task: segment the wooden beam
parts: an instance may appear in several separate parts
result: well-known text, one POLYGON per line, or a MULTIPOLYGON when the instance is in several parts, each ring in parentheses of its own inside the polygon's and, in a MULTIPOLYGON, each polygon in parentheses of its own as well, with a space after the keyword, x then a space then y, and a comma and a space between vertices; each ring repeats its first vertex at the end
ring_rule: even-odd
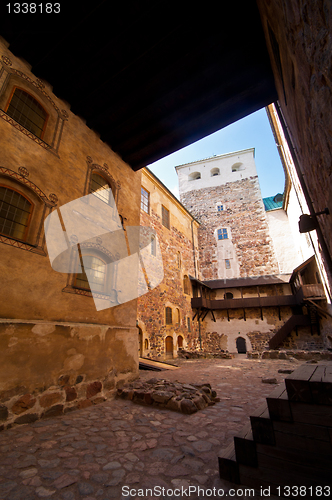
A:
POLYGON ((319 306, 315 302, 310 299, 306 299, 306 302, 308 302, 314 306, 324 317, 329 316, 332 318, 332 314, 331 314, 319 306))

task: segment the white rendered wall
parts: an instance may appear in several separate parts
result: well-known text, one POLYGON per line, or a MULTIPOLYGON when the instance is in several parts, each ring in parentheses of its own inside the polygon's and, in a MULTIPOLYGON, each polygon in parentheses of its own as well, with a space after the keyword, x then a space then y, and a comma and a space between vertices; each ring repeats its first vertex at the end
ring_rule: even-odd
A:
POLYGON ((180 194, 190 191, 204 188, 220 186, 229 182, 233 182, 253 176, 256 176, 257 174, 254 158, 254 148, 213 157, 175 167, 178 175, 179 183, 179 190, 180 194), (195 174, 196 172, 200 174, 201 179, 191 180, 189 176, 195 174), (219 175, 212 176, 211 171, 215 171, 219 169, 219 175), (237 171, 232 172, 232 167, 238 168, 237 171))
MULTIPOLYGON (((303 254, 297 241, 295 241, 295 236, 291 230, 291 229, 288 217, 284 210, 281 208, 279 209, 266 212, 270 233, 273 243, 275 252, 277 259, 280 273, 292 273, 293 269, 300 265, 304 261, 303 254)), ((305 240, 306 247, 308 247, 305 240)))

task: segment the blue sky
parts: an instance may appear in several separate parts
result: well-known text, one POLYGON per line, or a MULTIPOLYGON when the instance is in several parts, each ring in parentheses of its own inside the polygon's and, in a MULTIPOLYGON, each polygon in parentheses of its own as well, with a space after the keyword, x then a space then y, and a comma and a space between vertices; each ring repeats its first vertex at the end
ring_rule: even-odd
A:
POLYGON ((255 151, 255 161, 263 199, 284 191, 284 173, 275 142, 265 109, 262 109, 230 125, 148 166, 151 171, 167 186, 170 191, 178 197, 178 179, 174 166, 199 160, 215 155, 224 154, 254 147, 255 151))

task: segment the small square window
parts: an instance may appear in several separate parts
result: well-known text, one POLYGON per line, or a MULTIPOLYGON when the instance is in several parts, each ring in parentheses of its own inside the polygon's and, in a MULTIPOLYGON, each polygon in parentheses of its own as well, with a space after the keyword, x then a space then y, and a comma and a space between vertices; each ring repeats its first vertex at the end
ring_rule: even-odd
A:
POLYGON ((226 228, 222 228, 224 229, 218 229, 217 232, 218 236, 218 240, 228 239, 228 233, 226 228))
POLYGON ((230 261, 229 259, 225 259, 225 265, 226 269, 230 269, 231 267, 230 261))
POLYGON ((170 217, 169 210, 162 206, 162 223, 166 228, 170 229, 170 217))
POLYGON ((224 209, 223 204, 222 206, 221 204, 217 206, 217 208, 218 212, 222 212, 224 209))
POLYGON ((149 214, 149 199, 150 193, 147 191, 142 187, 141 188, 141 210, 149 214))

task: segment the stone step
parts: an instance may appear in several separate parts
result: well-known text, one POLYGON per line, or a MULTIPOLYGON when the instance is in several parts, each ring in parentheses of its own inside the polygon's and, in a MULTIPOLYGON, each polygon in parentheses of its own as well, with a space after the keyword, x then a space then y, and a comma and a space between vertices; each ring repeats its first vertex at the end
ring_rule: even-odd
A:
POLYGON ((285 383, 289 401, 315 404, 320 405, 332 405, 332 362, 323 362, 325 363, 313 364, 305 364, 301 366, 285 378, 285 383))
POLYGON ((219 474, 220 478, 236 484, 240 484, 239 466, 236 460, 236 456, 235 451, 234 444, 232 441, 225 450, 221 452, 218 458, 219 466, 219 474))

